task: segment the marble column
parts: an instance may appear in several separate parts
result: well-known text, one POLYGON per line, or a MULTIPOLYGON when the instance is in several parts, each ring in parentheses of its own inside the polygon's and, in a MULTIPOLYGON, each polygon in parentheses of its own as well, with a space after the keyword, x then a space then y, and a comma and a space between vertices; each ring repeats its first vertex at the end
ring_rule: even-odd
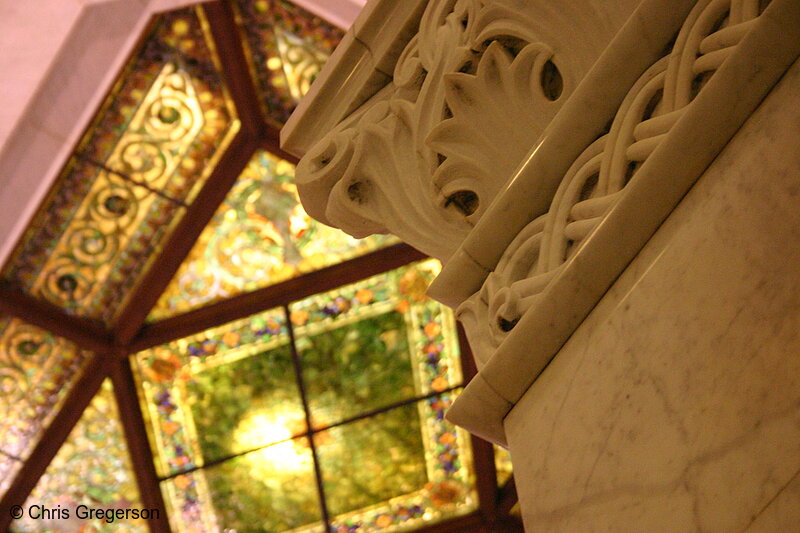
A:
POLYGON ((800 531, 800 176, 800 64, 796 64, 724 150, 510 412, 505 420, 526 527, 531 531, 637 531, 660 532, 800 531))
MULTIPOLYGON (((297 175, 310 214, 356 234, 388 230, 445 262, 429 293, 454 308, 467 331, 479 371, 448 412, 448 419, 491 441, 510 447, 523 517, 529 531, 793 531, 799 526, 798 481, 800 458, 800 165, 798 97, 800 93, 800 4, 792 0, 646 0, 626 5, 589 1, 558 14, 544 3, 419 1, 406 7, 393 32, 375 33, 378 22, 363 19, 283 132, 285 146, 303 157, 297 175), (475 56, 473 63, 431 52, 434 43, 450 39, 475 56), (589 27, 593 16, 606 22, 587 39, 566 29, 565 16, 589 27), (584 44, 584 53, 571 56, 566 36, 584 44), (556 70, 563 74, 563 93, 553 91, 556 70), (408 29, 423 6, 417 35, 408 29), (514 99, 534 87, 535 97, 514 99)), ((374 15, 398 5, 377 0, 366 7, 374 15)))

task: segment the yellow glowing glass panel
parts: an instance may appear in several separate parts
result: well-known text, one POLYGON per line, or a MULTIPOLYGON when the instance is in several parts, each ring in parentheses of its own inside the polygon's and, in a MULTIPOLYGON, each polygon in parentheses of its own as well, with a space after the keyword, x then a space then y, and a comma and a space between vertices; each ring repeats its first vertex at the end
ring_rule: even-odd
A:
POLYGON ((79 376, 89 354, 67 341, 17 319, 0 318, 0 495, 5 491, 19 468, 60 406, 64 398, 79 376))
POLYGON ((156 320, 182 313, 225 298, 271 285, 363 254, 397 241, 391 236, 374 236, 363 239, 355 239, 341 231, 321 224, 310 218, 300 204, 294 179, 294 165, 265 151, 258 151, 254 156, 201 236, 151 313, 150 320, 156 320))
POLYGON ((201 7, 161 14, 146 40, 131 59, 17 247, 2 276, 32 295, 49 301, 70 312, 111 323, 178 223, 238 129, 239 123, 218 69, 214 48, 201 7))
POLYGON ((494 455, 497 481, 498 487, 502 487, 510 479, 513 474, 513 467, 510 453, 507 449, 494 445, 494 455))
POLYGON ((129 519, 82 519, 78 506, 105 511, 135 509, 139 517, 143 509, 124 438, 111 383, 107 379, 39 481, 23 507, 26 515, 13 523, 12 530, 20 532, 63 531, 93 531, 99 533, 144 533, 148 531, 146 521, 129 512, 129 519), (40 514, 43 508, 49 509, 50 521, 40 514))

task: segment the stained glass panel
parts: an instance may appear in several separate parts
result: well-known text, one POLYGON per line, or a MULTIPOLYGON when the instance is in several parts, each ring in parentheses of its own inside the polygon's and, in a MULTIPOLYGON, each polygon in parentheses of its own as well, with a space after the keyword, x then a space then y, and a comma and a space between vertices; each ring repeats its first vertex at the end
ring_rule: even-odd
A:
POLYGON ((444 413, 452 401, 452 394, 447 394, 390 411, 372 418, 330 429, 315 436, 326 493, 326 500, 333 516, 332 531, 345 533, 355 531, 397 531, 408 530, 470 512, 477 507, 469 435, 443 420, 444 413))
POLYGON ((27 457, 43 430, 47 426, 89 358, 89 354, 67 341, 18 319, 0 318, 0 492, 4 491, 20 465, 27 457))
MULTIPOLYGON (((376 531, 405 529, 469 512, 476 507, 469 438, 444 421, 444 413, 462 379, 454 318, 448 310, 425 296, 426 289, 441 267, 438 262, 430 259, 296 302, 289 307, 311 416, 318 430, 312 437, 318 449, 329 507, 339 531, 352 531, 354 526, 376 531), (385 406, 431 394, 435 396, 351 422, 345 421, 385 406)), ((225 527, 243 531, 320 531, 312 457, 301 435, 308 430, 295 376, 286 319, 281 310, 272 310, 137 354, 135 359, 160 475, 170 478, 162 484, 178 531, 216 531, 225 527), (299 487, 278 493, 280 487, 299 487)))
POLYGON ((99 162, 132 179, 162 192, 172 198, 189 204, 239 126, 234 107, 225 87, 219 69, 219 63, 203 9, 198 7, 169 12, 159 16, 148 38, 127 66, 77 151, 89 160, 99 162))
POLYGON ((316 222, 307 215, 301 206, 294 181, 294 165, 260 150, 254 156, 201 236, 151 313, 150 320, 162 319, 231 296, 271 285, 308 272, 343 261, 396 241, 392 236, 375 236, 360 240, 353 238, 341 231, 316 222))
MULTIPOLYGON (((320 522, 321 514, 311 451, 307 438, 300 438, 276 444, 235 458, 218 465, 193 472, 164 482, 162 487, 171 508, 173 531, 235 531, 239 533, 282 532, 320 522)), ((323 527, 312 525, 303 530, 322 531, 323 527)))
POLYGON ((265 446, 304 433, 306 429, 305 416, 296 381, 290 346, 283 345, 261 353, 250 355, 243 353, 244 357, 231 362, 206 360, 203 370, 199 366, 194 370, 193 377, 187 384, 187 396, 192 409, 192 415, 204 461, 209 462, 265 446))
POLYGON ((15 477, 23 465, 22 461, 1 451, 0 452, 0 495, 4 494, 7 491, 15 477))
MULTIPOLYGON (((257 417, 269 415, 269 408, 275 408, 295 424, 300 406, 286 348, 288 340, 283 312, 276 309, 142 352, 133 357, 141 388, 141 402, 148 421, 149 433, 155 449, 157 470, 164 477, 202 466, 209 460, 261 446, 276 438, 273 432, 248 431, 264 421, 257 417), (226 443, 225 430, 232 430, 236 434, 228 434, 226 443)), ((277 441, 293 435, 280 433, 277 441)))
POLYGON ((129 519, 114 520, 110 523, 105 519, 81 520, 77 515, 77 506, 84 505, 93 509, 142 509, 123 434, 110 382, 106 381, 50 464, 23 507, 29 510, 34 504, 51 509, 62 508, 69 512, 69 519, 48 521, 43 519, 33 520, 28 515, 12 524, 12 531, 26 532, 93 531, 100 533, 125 532, 145 533, 148 529, 145 521, 129 519))
POLYGON ((329 512, 333 515, 337 515, 382 503, 386 500, 422 489, 427 481, 424 447, 419 420, 415 405, 408 405, 370 418, 342 426, 338 426, 315 435, 329 512))
POLYGON ((405 317, 397 311, 390 311, 382 314, 345 324, 320 334, 299 338, 297 344, 304 369, 304 379, 314 426, 325 426, 379 407, 401 401, 415 396, 413 371, 409 350, 409 343, 405 317))
POLYGON ((165 241, 211 170, 239 126, 223 86, 201 8, 163 14, 138 52, 134 55, 24 235, 2 275, 26 291, 77 314, 110 322, 165 241))
POLYGON ((239 22, 242 29, 243 40, 252 72, 256 81, 262 106, 269 121, 277 128, 284 124, 302 96, 306 93, 327 59, 343 36, 344 32, 287 1, 281 0, 238 0, 239 22))
POLYGON ((325 293, 308 298, 290 306, 291 318, 300 350, 313 364, 306 364, 307 386, 312 390, 322 391, 328 382, 339 382, 341 390, 349 390, 344 400, 331 400, 327 404, 320 392, 318 410, 312 407, 312 415, 316 420, 356 414, 353 395, 362 396, 365 408, 383 405, 400 398, 443 391, 461 384, 462 378, 455 321, 450 311, 426 296, 427 287, 440 270, 439 261, 429 260, 395 270, 325 293), (326 356, 311 348, 321 342, 320 334, 334 331, 345 328, 327 338, 329 345, 332 339, 346 340, 338 354, 333 346, 326 347, 328 361, 336 363, 341 369, 320 369, 316 361, 326 356), (353 341, 357 336, 365 346, 363 354, 354 355, 358 349, 353 341), (359 386, 357 366, 369 364, 362 372, 364 382, 359 386), (410 389, 407 377, 403 377, 403 369, 413 377, 413 394, 410 389), (377 397, 382 394, 389 394, 389 402, 377 397), (383 333, 376 330, 378 323, 387 329, 383 333), (351 369, 341 368, 345 357, 351 369), (384 379, 390 380, 392 385, 379 383, 384 379), (399 355, 406 348, 409 355, 399 355), (391 391, 392 386, 399 387, 398 391, 391 391))

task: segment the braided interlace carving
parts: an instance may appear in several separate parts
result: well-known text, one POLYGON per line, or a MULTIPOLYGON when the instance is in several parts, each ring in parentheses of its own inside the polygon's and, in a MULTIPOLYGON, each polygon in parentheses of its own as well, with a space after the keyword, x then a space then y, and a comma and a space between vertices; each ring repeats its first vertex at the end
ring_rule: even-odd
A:
POLYGON ((758 0, 701 0, 687 18, 670 52, 651 66, 632 87, 619 109, 608 132, 586 148, 569 169, 558 189, 548 212, 532 221, 518 234, 480 290, 458 308, 458 316, 465 324, 473 350, 479 363, 485 362, 524 313, 535 305, 550 282, 599 224, 624 193, 627 185, 636 179, 637 171, 690 106, 695 98, 752 26, 764 7, 758 0))

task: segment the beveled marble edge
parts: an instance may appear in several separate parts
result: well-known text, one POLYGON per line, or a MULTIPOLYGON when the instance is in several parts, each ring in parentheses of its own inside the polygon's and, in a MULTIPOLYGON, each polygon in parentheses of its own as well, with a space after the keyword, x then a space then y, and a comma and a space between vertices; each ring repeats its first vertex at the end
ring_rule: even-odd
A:
POLYGON ((453 404, 447 418, 452 422, 499 444, 507 443, 501 421, 533 383, 545 367, 706 169, 800 55, 800 4, 794 0, 773 0, 735 51, 721 67, 659 146, 643 165, 619 202, 545 291, 539 304, 526 313, 484 367, 453 404), (508 411, 500 413, 498 396, 508 403, 508 411))
POLYGON ((394 65, 407 44, 415 33, 428 0, 373 0, 368 2, 323 68, 311 87, 281 131, 281 148, 300 158, 320 139, 381 89, 391 82, 394 65))
POLYGON ((538 145, 534 147, 515 175, 499 194, 430 287, 428 295, 455 308, 480 289, 489 272, 493 271, 506 249, 519 232, 530 222, 547 211, 551 200, 568 169, 588 145, 605 131, 631 87, 647 68, 662 56, 667 45, 680 28, 696 0, 672 0, 666 10, 664 0, 644 0, 636 9, 550 124, 538 145))

